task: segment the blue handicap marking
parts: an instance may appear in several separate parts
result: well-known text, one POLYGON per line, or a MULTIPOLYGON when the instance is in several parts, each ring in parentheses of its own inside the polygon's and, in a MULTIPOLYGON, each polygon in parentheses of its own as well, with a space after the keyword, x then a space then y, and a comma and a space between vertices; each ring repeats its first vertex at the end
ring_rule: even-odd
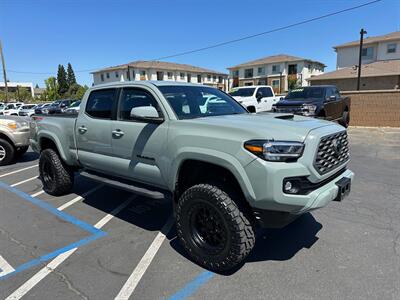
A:
POLYGON ((77 248, 105 236, 107 233, 99 229, 64 212, 59 210, 46 202, 33 197, 23 192, 0 181, 0 189, 6 190, 17 195, 22 199, 54 215, 58 218, 63 220, 85 231, 90 233, 90 235, 84 238, 70 244, 64 247, 60 248, 36 258, 33 259, 19 266, 13 267, 0 255, 0 281, 10 277, 20 272, 24 271, 41 263, 45 262, 54 258, 61 254, 66 252, 72 249, 77 248))

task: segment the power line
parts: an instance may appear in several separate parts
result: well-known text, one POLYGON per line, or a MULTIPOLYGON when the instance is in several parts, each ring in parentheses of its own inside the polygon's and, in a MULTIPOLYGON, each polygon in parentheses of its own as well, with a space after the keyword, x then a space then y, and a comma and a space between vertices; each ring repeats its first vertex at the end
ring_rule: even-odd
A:
MULTIPOLYGON (((279 27, 266 31, 251 35, 246 36, 223 42, 222 42, 204 47, 186 51, 170 55, 160 57, 149 60, 152 61, 163 60, 168 58, 172 58, 186 55, 211 49, 253 38, 284 30, 316 21, 337 15, 350 11, 359 9, 363 7, 371 5, 382 1, 384 0, 374 0, 362 4, 337 11, 316 17, 308 19, 287 25, 279 27)), ((7 71, 12 73, 29 74, 46 75, 53 74, 56 72, 39 72, 23 71, 13 70, 7 69, 7 71)), ((79 73, 95 71, 102 68, 97 68, 78 70, 74 73, 79 73)))

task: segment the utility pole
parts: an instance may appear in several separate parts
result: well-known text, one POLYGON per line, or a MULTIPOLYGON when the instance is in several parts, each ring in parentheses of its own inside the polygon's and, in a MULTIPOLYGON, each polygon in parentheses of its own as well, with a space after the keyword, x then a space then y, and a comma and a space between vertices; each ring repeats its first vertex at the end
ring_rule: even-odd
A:
POLYGON ((5 61, 2 49, 2 45, 0 40, 0 54, 2 63, 3 71, 3 75, 5 86, 5 103, 9 102, 8 101, 8 89, 6 73, 5 61))
POLYGON ((362 58, 363 40, 364 34, 367 34, 367 31, 366 31, 362 28, 360 32, 360 40, 359 57, 358 69, 357 86, 357 91, 361 90, 360 89, 361 72, 362 58))

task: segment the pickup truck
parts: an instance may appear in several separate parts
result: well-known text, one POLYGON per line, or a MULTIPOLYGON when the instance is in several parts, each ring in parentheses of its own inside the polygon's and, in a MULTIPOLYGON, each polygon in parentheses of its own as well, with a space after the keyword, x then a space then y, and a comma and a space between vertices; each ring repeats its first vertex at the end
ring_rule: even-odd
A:
POLYGON ((30 140, 32 148, 40 154, 39 170, 44 190, 51 195, 64 195, 73 187, 74 173, 148 197, 149 201, 166 197, 172 201, 179 240, 194 261, 211 270, 219 272, 235 268, 242 263, 255 244, 255 228, 260 227, 283 227, 304 213, 323 207, 333 200, 341 201, 349 192, 354 173, 347 168, 349 153, 346 129, 332 122, 288 114, 265 113, 261 114, 251 114, 232 98, 220 90, 202 85, 161 81, 137 81, 112 83, 91 87, 83 98, 78 115, 33 115, 30 140), (209 96, 216 96, 208 104, 206 110, 202 107, 209 96))
POLYGON ((232 97, 240 103, 247 109, 252 112, 264 112, 272 110, 272 106, 280 100, 280 97, 275 96, 275 94, 271 86, 265 86, 259 85, 261 86, 247 86, 235 88, 229 93, 232 97))
POLYGON ((16 158, 23 155, 27 151, 29 147, 29 142, 30 132, 29 121, 22 117, 12 116, 0 116, 0 166, 9 164, 16 158))
POLYGON ((350 121, 350 109, 351 99, 348 97, 342 97, 335 85, 320 85, 318 86, 312 86, 295 89, 289 92, 285 98, 281 100, 273 106, 273 111, 281 113, 292 113, 306 116, 315 117, 338 122, 338 123, 347 128, 350 121))

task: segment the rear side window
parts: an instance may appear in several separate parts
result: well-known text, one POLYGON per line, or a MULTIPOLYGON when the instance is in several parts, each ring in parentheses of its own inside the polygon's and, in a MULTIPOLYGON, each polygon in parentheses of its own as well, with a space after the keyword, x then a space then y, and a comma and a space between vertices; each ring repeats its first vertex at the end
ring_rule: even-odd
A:
POLYGON ((132 120, 131 115, 131 110, 136 107, 151 106, 155 108, 159 111, 158 103, 150 93, 144 90, 136 88, 125 88, 122 92, 120 107, 119 112, 119 120, 132 120))
POLYGON ((262 93, 262 97, 273 97, 273 94, 271 89, 269 88, 261 88, 258 90, 262 93))
POLYGON ((104 90, 97 90, 90 93, 87 103, 86 108, 86 113, 90 116, 94 118, 111 119, 112 115, 112 112, 115 101, 116 89, 106 89, 104 90))

